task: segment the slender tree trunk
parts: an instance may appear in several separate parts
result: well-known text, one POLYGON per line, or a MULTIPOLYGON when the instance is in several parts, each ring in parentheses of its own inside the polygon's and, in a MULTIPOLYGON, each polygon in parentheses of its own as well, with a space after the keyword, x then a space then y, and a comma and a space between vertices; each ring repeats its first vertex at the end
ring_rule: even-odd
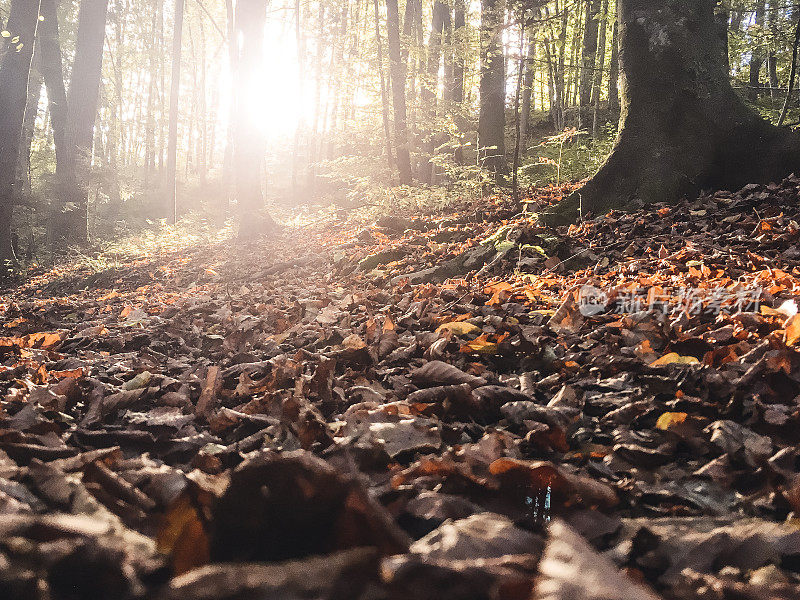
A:
MULTIPOLYGON (((580 86, 584 69, 579 66, 582 60, 582 48, 585 16, 587 11, 576 10, 575 13, 575 23, 572 29, 572 36, 570 60, 570 67, 568 71, 566 88, 567 94, 565 105, 568 109, 571 106, 578 106, 580 97, 580 86)), ((582 115, 581 110, 577 111, 578 129, 582 129, 582 124, 581 119, 582 115)))
POLYGON ((412 181, 410 154, 407 123, 406 92, 406 64, 401 52, 399 13, 397 0, 386 0, 387 12, 387 41, 389 57, 394 119, 395 146, 397 157, 397 165, 400 185, 409 185, 412 181))
POLYGON ((64 178, 59 183, 61 189, 62 215, 58 220, 64 225, 54 224, 57 228, 56 239, 82 245, 89 242, 88 219, 89 179, 91 167, 95 123, 97 116, 102 73, 103 47, 108 6, 108 0, 82 0, 79 13, 79 21, 75 53, 67 102, 68 110, 65 131, 65 159, 64 178))
POLYGON ((525 34, 525 17, 523 8, 521 19, 519 37, 519 50, 520 54, 517 67, 517 77, 514 108, 515 136, 515 141, 512 172, 512 195, 515 201, 519 199, 518 179, 522 142, 522 120, 520 114, 520 107, 523 84, 525 77, 526 56, 523 51, 525 34))
POLYGON ((594 75, 593 90, 593 112, 592 135, 593 139, 597 139, 599 134, 599 116, 603 77, 605 66, 606 42, 607 21, 606 20, 608 9, 608 0, 603 0, 601 14, 597 53, 599 59, 599 63, 594 75))
POLYGON ((177 221, 177 155, 181 67, 181 57, 185 0, 175 0, 174 9, 174 18, 171 83, 169 117, 169 131, 167 157, 167 173, 166 177, 167 203, 165 212, 173 224, 177 221))
MULTIPOLYGON (((800 51, 800 18, 798 18, 795 34, 793 50, 793 54, 787 92, 785 100, 778 124, 780 127, 784 124, 791 102, 795 85, 798 65, 798 54, 800 51)), ((797 11, 797 16, 800 17, 800 11, 797 11)))
POLYGON ((425 110, 427 121, 424 134, 424 148, 426 156, 422 164, 420 172, 420 180, 424 183, 431 184, 433 176, 433 164, 431 160, 436 145, 435 128, 435 123, 437 111, 437 96, 441 58, 441 44, 447 10, 445 5, 437 0, 434 4, 432 15, 432 25, 428 45, 428 59, 424 78, 421 87, 421 97, 425 110))
POLYGON ((236 186, 239 217, 239 238, 250 239, 271 229, 275 225, 270 217, 264 214, 264 198, 262 193, 261 176, 266 146, 264 132, 253 124, 253 120, 259 113, 261 107, 257 92, 262 89, 260 72, 264 61, 264 36, 266 17, 266 0, 238 0, 236 8, 236 28, 241 40, 238 59, 239 75, 237 86, 237 118, 235 129, 234 159, 236 171, 236 186))
POLYGON ((765 21, 766 4, 766 0, 759 0, 756 9, 755 23, 758 28, 759 38, 758 42, 753 51, 749 66, 749 84, 748 95, 751 101, 755 101, 759 96, 761 89, 760 74, 765 61, 764 56, 763 48, 761 44, 763 37, 763 29, 765 21))
POLYGON ((506 83, 501 30, 503 22, 504 8, 503 0, 481 0, 481 54, 480 103, 478 133, 479 157, 482 166, 495 174, 498 184, 507 172, 505 152, 505 107, 506 83))
POLYGON ((533 108, 533 90, 535 81, 536 67, 536 30, 530 30, 529 35, 526 59, 524 69, 524 77, 522 95, 519 140, 519 154, 523 156, 527 148, 527 138, 530 120, 530 114, 533 108))
POLYGON ((15 185, 15 197, 20 199, 31 194, 31 154, 36 122, 42 92, 43 82, 41 60, 40 24, 37 31, 28 85, 28 94, 22 132, 15 185))
MULTIPOLYGON (((298 82, 298 97, 303 99, 305 86, 305 39, 303 34, 302 19, 302 10, 300 0, 295 0, 295 37, 297 52, 298 82)), ((300 168, 300 154, 299 150, 302 133, 305 128, 305 121, 302 109, 299 118, 295 128, 292 151, 292 192, 295 197, 299 196, 298 184, 298 180, 300 168)), ((229 6, 232 0, 227 0, 229 6)), ((383 86, 383 79, 381 83, 383 86)))
POLYGON ((307 187, 309 191, 313 191, 316 181, 316 170, 318 137, 320 129, 320 122, 323 76, 324 47, 325 19, 325 3, 319 3, 318 26, 316 41, 315 64, 315 77, 314 110, 312 125, 308 144, 309 148, 307 170, 307 187))
POLYGON ((3 54, 0 60, 0 265, 10 262, 17 262, 12 242, 11 225, 14 201, 14 189, 21 137, 28 92, 28 83, 39 12, 39 0, 13 0, 6 29, 12 34, 9 38, 3 38, 3 54))
MULTIPOLYGON (((456 0, 455 4, 453 24, 453 34, 456 45, 454 53, 452 100, 455 117, 460 130, 465 129, 462 125, 463 119, 462 112, 464 93, 467 47, 467 30, 465 24, 465 0, 456 0)), ((460 141, 454 153, 455 162, 460 165, 464 163, 463 148, 460 141)))
POLYGON ((556 127, 559 131, 565 128, 566 124, 566 110, 569 99, 568 96, 568 86, 566 86, 565 58, 566 50, 569 13, 565 6, 558 7, 560 3, 556 2, 556 10, 561 12, 561 28, 558 40, 558 65, 555 77, 555 83, 557 98, 557 106, 558 118, 556 127))
MULTIPOLYGON (((223 216, 230 210, 231 203, 235 193, 235 180, 233 159, 234 151, 234 125, 236 121, 236 102, 231 102, 228 118, 228 125, 226 135, 226 142, 223 160, 223 179, 225 190, 225 204, 222 211, 223 216)), ((233 0, 225 0, 227 21, 227 36, 229 68, 232 81, 236 80, 238 76, 238 55, 235 22, 235 16, 233 0)))
POLYGON ((62 237, 57 228, 62 228, 60 215, 63 211, 65 202, 63 194, 74 186, 74 173, 69 173, 69 153, 65 141, 66 126, 69 110, 63 72, 63 61, 59 35, 59 27, 57 13, 57 0, 42 0, 40 10, 43 18, 39 26, 38 36, 41 53, 41 69, 47 91, 56 158, 56 188, 59 193, 59 199, 51 205, 51 228, 49 237, 52 244, 62 237))
POLYGON ((774 99, 778 93, 780 84, 777 69, 778 62, 776 49, 778 34, 778 21, 781 9, 777 4, 776 0, 770 0, 769 10, 770 10, 769 20, 770 34, 770 48, 767 59, 767 65, 770 84, 770 96, 774 99))
POLYGON ((615 11, 613 17, 612 40, 611 49, 609 79, 609 97, 608 101, 610 110, 615 111, 620 108, 619 89, 619 30, 618 7, 618 2, 615 0, 615 11))
POLYGON ((583 41, 583 53, 582 68, 580 78, 580 95, 579 99, 581 107, 589 106, 591 102, 591 96, 593 83, 595 79, 595 71, 598 46, 599 17, 601 5, 601 0, 587 0, 586 5, 586 20, 583 41))
POLYGON ((623 94, 622 126, 614 149, 600 170, 583 189, 561 203, 545 220, 577 219, 580 209, 595 213, 614 207, 624 206, 635 200, 646 202, 675 202, 702 189, 737 189, 747 184, 778 181, 796 169, 800 161, 800 137, 787 130, 773 126, 747 107, 733 89, 724 65, 726 23, 715 14, 716 0, 619 0, 623 94), (653 31, 659 32, 658 43, 654 43, 653 31))
POLYGON ((156 48, 157 23, 158 11, 154 9, 150 38, 148 42, 149 46, 148 67, 148 83, 145 134, 145 164, 144 183, 146 188, 149 187, 155 164, 155 116, 154 112, 155 108, 155 104, 157 69, 156 48))
POLYGON ((383 46, 380 28, 380 13, 378 0, 374 0, 375 33, 375 37, 377 48, 378 72, 380 81, 380 85, 382 114, 382 119, 385 141, 385 146, 388 164, 390 169, 394 168, 389 119, 389 103, 385 80, 383 50, 383 46))

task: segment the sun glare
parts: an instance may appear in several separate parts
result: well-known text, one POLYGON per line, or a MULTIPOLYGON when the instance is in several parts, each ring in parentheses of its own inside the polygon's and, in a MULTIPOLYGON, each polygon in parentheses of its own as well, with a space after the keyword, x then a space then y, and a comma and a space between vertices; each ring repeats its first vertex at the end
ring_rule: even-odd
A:
MULTIPOLYGON (((297 46, 294 31, 286 27, 286 20, 280 17, 280 11, 271 11, 265 27, 264 46, 264 56, 258 78, 245 89, 239 90, 241 94, 241 109, 246 112, 247 122, 261 131, 270 139, 288 137, 293 135, 301 119, 309 120, 310 107, 301 94, 298 66, 297 46)), ((226 77, 230 84, 229 89, 236 85, 228 70, 226 77)), ((228 93, 225 99, 227 103, 232 102, 232 94, 228 93)), ((304 87, 314 86, 314 81, 306 81, 304 87)))

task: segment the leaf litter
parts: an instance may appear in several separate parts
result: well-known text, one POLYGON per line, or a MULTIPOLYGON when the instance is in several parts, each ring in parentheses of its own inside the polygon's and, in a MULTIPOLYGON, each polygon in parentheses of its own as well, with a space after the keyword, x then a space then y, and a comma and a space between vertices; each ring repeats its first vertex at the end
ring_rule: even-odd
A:
POLYGON ((4 598, 451 598, 524 599, 679 598, 800 598, 800 369, 798 304, 800 293, 800 179, 592 219, 553 231, 500 198, 448 214, 393 216, 370 222, 334 218, 251 245, 214 245, 133 261, 128 267, 98 274, 75 268, 38 272, 0 297, 0 595, 4 598))

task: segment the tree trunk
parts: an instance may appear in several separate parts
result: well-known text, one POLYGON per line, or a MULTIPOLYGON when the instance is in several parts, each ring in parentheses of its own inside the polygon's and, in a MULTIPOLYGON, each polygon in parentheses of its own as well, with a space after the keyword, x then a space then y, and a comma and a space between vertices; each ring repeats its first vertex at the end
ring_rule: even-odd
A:
MULTIPOLYGON (((617 2, 615 2, 615 11, 613 17, 612 40, 609 74, 609 95, 608 102, 610 110, 614 111, 618 110, 620 106, 619 91, 619 23, 617 2)), ((727 52, 726 54, 726 64, 727 62, 727 52)), ((730 69, 726 68, 726 72, 730 69)))
POLYGON ((0 268, 9 262, 16 262, 11 233, 11 222, 14 200, 14 185, 16 177, 19 151, 28 93, 28 83, 39 12, 39 0, 14 0, 11 5, 9 18, 6 28, 12 35, 7 38, 3 38, 2 59, 0 59, 0 268))
MULTIPOLYGON (((796 26, 793 48, 793 53, 787 91, 784 104, 779 119, 778 126, 782 126, 786 119, 791 102, 795 85, 798 63, 798 54, 800 51, 800 17, 796 26)), ((800 16, 800 11, 797 11, 798 15, 800 16)))
POLYGON ((507 172, 505 152, 505 108, 506 84, 502 38, 502 29, 504 10, 503 0, 481 0, 481 61, 480 86, 480 102, 478 132, 479 158, 482 166, 495 174, 498 183, 507 172))
MULTIPOLYGON (((68 114, 68 105, 63 73, 63 60, 59 37, 59 26, 57 16, 57 0, 42 0, 40 9, 43 19, 39 26, 38 34, 41 69, 47 91, 56 158, 56 178, 59 183, 56 187, 62 192, 62 183, 66 178, 67 158, 66 145, 64 139, 68 114)), ((62 203, 58 202, 52 208, 55 213, 60 213, 63 208, 62 203)))
POLYGON ((532 29, 529 34, 529 37, 523 84, 520 122, 519 143, 519 152, 522 156, 526 152, 527 146, 526 144, 530 120, 530 114, 533 107, 533 89, 535 81, 536 65, 536 30, 532 29))
MULTIPOLYGON (((236 107, 235 102, 230 102, 226 135, 226 141, 223 160, 223 183, 225 190, 224 204, 221 217, 222 222, 230 210, 232 200, 235 195, 235 178, 233 161, 234 147, 234 125, 236 118, 236 107)), ((232 80, 236 80, 238 69, 238 53, 236 39, 235 16, 233 0, 225 0, 226 12, 226 30, 228 50, 228 60, 230 73, 232 80)))
MULTIPOLYGON (((75 55, 71 75, 64 132, 63 168, 58 179, 60 209, 52 215, 51 228, 51 242, 84 245, 89 241, 88 219, 89 177, 92 159, 92 150, 94 139, 94 127, 98 109, 108 0, 82 0, 79 13, 75 55)), ((53 84, 58 87, 57 81, 53 84)))
POLYGON ((405 60, 401 54, 398 0, 386 0, 387 12, 387 42, 389 58, 394 118, 395 142, 399 180, 401 185, 409 185, 412 181, 409 142, 408 137, 406 95, 406 65, 405 60))
POLYGON ((586 21, 583 40, 583 54, 582 67, 580 79, 580 94, 579 101, 581 107, 585 107, 590 106, 593 83, 595 76, 596 59, 598 47, 598 40, 599 24, 598 17, 600 12, 601 0, 587 0, 586 7, 586 21))
POLYGON ((28 93, 18 160, 14 194, 16 199, 23 199, 31 194, 31 156, 32 144, 36 127, 36 120, 39 110, 43 82, 41 71, 36 64, 40 53, 38 42, 35 46, 33 62, 29 78, 28 93))
POLYGON ((389 103, 386 85, 384 69, 383 47, 382 38, 380 30, 380 13, 378 0, 374 0, 374 14, 375 36, 377 49, 378 71, 380 82, 382 121, 384 133, 386 154, 389 168, 392 169, 394 166, 389 120, 389 103))
POLYGON ((592 97, 593 110, 592 133, 593 139, 597 139, 599 132, 599 115, 603 76, 605 65, 606 43, 608 0, 603 0, 602 11, 600 22, 600 30, 597 50, 599 63, 595 72, 594 77, 592 97))
POLYGON ((777 69, 778 62, 776 48, 779 33, 778 22, 780 14, 780 7, 776 5, 776 0, 771 0, 769 8, 770 10, 769 20, 770 32, 770 49, 768 54, 767 63, 768 73, 770 84, 770 95, 773 99, 777 97, 780 84, 777 69))
POLYGON ((763 28, 765 19, 766 5, 766 0, 759 0, 756 8, 755 23, 758 29, 758 37, 755 48, 753 49, 749 66, 749 84, 748 95, 751 101, 755 101, 758 98, 761 88, 760 76, 762 67, 765 61, 762 44, 763 38, 763 28))
POLYGON ((421 97, 425 112, 426 122, 424 128, 424 150, 425 154, 420 171, 420 179, 423 183, 431 184, 433 177, 433 164, 431 160, 436 145, 435 126, 440 64, 441 62, 442 36, 444 29, 447 8, 443 3, 437 0, 434 4, 432 15, 432 25, 429 37, 427 63, 423 80, 421 84, 421 97))
MULTIPOLYGON (((460 130, 463 120, 461 112, 464 98, 465 69, 467 49, 466 45, 467 37, 465 22, 465 0, 455 0, 453 24, 454 54, 452 94, 451 95, 456 122, 460 130)), ((463 164, 464 160, 462 144, 460 140, 454 153, 454 159, 457 164, 463 164)))
MULTIPOLYGON (((303 99, 305 86, 305 38, 303 33, 302 20, 302 9, 300 0, 295 0, 295 37, 297 56, 298 80, 298 97, 303 99)), ((292 193, 295 198, 299 197, 298 181, 300 168, 300 143, 302 134, 305 127, 305 122, 302 110, 295 128, 292 151, 292 193)), ((234 35, 230 32, 229 37, 230 48, 234 48, 233 43, 234 35)), ((227 0, 227 6, 232 7, 232 0, 227 0)), ((232 8, 229 8, 227 12, 232 13, 232 8)), ((383 86, 383 79, 381 82, 383 86)))
POLYGON ((237 116, 235 128, 234 158, 236 173, 236 186, 239 220, 239 238, 249 239, 269 231, 275 224, 264 212, 264 198, 262 193, 261 176, 266 148, 265 133, 253 123, 261 108, 258 92, 263 89, 260 72, 264 61, 264 35, 266 19, 266 0, 238 0, 236 8, 236 28, 241 41, 238 60, 239 69, 237 86, 237 116))
POLYGON ((173 36, 172 65, 169 117, 166 184, 167 194, 165 211, 173 225, 177 220, 177 154, 181 67, 181 57, 183 30, 185 0, 175 0, 173 36))
POLYGON ((596 213, 612 208, 625 206, 636 200, 644 202, 675 202, 702 189, 737 189, 747 184, 779 180, 800 166, 800 138, 763 120, 746 106, 732 88, 724 68, 724 26, 714 13, 716 0, 619 0, 623 102, 621 129, 613 151, 598 173, 581 189, 543 218, 552 222, 577 219, 580 211, 596 213))
POLYGON ((512 173, 512 196, 515 201, 519 201, 518 172, 520 163, 522 135, 522 125, 520 111, 521 98, 527 58, 523 50, 525 38, 525 16, 523 9, 520 21, 519 44, 520 55, 517 66, 517 76, 514 107, 514 116, 515 132, 512 173))

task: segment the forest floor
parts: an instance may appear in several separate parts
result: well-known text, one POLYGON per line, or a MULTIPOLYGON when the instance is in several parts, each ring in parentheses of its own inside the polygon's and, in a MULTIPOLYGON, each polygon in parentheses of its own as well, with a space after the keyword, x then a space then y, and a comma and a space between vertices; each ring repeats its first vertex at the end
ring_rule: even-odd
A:
MULTIPOLYGON (((418 599, 800 599, 800 417, 800 178, 597 219, 567 228, 547 229, 503 199, 439 215, 387 216, 373 223, 329 219, 250 244, 224 242, 147 256, 99 273, 80 265, 33 273, 27 283, 0 293, 0 597, 55 599, 413 598, 418 599)), ((545 205, 553 199, 541 190, 534 199, 545 205)))

